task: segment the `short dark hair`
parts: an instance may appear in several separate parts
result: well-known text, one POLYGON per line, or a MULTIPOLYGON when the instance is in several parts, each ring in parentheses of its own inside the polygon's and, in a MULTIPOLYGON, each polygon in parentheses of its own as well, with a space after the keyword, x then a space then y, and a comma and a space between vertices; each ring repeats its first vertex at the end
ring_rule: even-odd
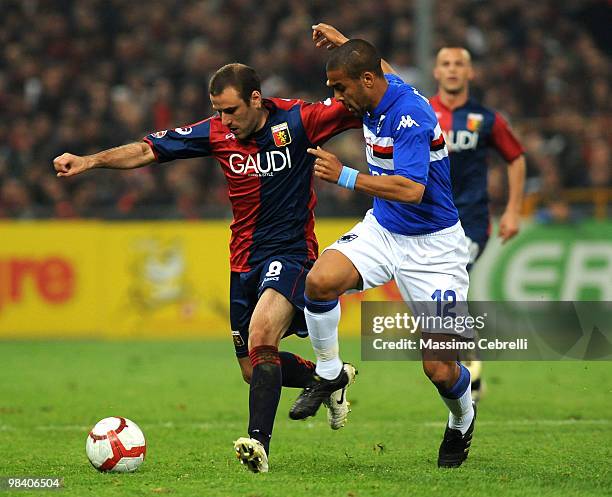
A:
POLYGON ((385 77, 381 65, 381 58, 376 48, 370 43, 361 39, 350 39, 350 40, 332 51, 326 66, 327 70, 336 70, 341 69, 352 79, 358 79, 366 71, 371 72, 380 77, 385 77))
POLYGON ((216 96, 220 94, 228 87, 232 87, 236 89, 242 99, 249 105, 253 91, 257 91, 261 93, 261 82, 256 72, 252 67, 238 63, 232 63, 224 66, 217 70, 210 80, 209 87, 209 92, 212 96, 216 96))

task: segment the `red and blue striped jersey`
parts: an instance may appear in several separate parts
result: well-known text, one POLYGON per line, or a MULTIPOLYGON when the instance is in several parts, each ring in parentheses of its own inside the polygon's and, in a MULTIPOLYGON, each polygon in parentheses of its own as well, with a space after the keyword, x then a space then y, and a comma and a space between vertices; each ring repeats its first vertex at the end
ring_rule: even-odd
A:
POLYGON ((306 152, 306 148, 320 145, 333 136, 347 129, 361 127, 361 121, 348 112, 342 104, 333 99, 315 103, 308 103, 300 100, 272 98, 263 100, 270 114, 263 128, 244 140, 238 140, 222 122, 218 115, 188 126, 149 134, 144 139, 152 148, 158 162, 165 162, 177 159, 212 156, 219 162, 227 181, 234 219, 231 224, 230 257, 231 271, 246 272, 259 263, 274 255, 302 255, 310 260, 318 256, 318 245, 314 231, 314 211, 316 196, 313 187, 313 166, 315 157, 306 152))
POLYGON ((474 240, 488 237, 489 223, 488 191, 487 182, 487 153, 490 148, 495 149, 509 163, 523 154, 523 149, 507 123, 499 113, 482 105, 470 97, 463 106, 451 110, 445 106, 438 95, 430 99, 443 132, 449 152, 451 168, 451 179, 454 201, 459 212, 459 216, 467 235, 474 240))

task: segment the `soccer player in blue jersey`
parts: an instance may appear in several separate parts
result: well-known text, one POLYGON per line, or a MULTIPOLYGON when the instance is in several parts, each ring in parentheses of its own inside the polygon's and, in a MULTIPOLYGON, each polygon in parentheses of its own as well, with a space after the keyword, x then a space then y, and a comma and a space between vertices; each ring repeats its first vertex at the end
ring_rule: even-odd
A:
MULTIPOLYGON (((365 290, 382 285, 394 279, 405 301, 409 303, 431 302, 438 295, 445 295, 457 302, 466 302, 468 290, 468 246, 452 197, 449 159, 442 132, 428 100, 394 74, 385 74, 390 69, 370 43, 357 39, 349 40, 331 26, 321 24, 313 27, 313 37, 318 46, 335 46, 326 65, 328 87, 333 89, 335 97, 351 111, 362 118, 369 174, 363 173, 342 164, 337 157, 319 147, 309 150, 315 157, 315 176, 343 187, 372 195, 375 203, 363 220, 324 251, 313 267, 306 280, 306 321, 317 360, 315 379, 300 395, 290 410, 291 419, 301 419, 314 415, 322 402, 331 392, 347 385, 348 380, 339 356, 338 325, 340 318, 339 296, 350 290, 365 290)), ((449 409, 448 423, 439 450, 438 463, 439 467, 457 467, 466 459, 471 442, 475 418, 470 389, 470 375, 467 369, 455 360, 437 360, 436 355, 423 355, 423 368, 449 409)))
MULTIPOLYGON (((441 49, 437 54, 433 77, 438 81, 438 93, 429 100, 439 120, 449 151, 451 170, 451 179, 454 201, 467 237, 470 251, 469 271, 484 250, 490 236, 490 225, 488 201, 488 176, 487 155, 490 149, 495 150, 506 161, 508 168, 508 202, 499 223, 499 236, 504 243, 518 234, 525 178, 525 161, 522 147, 505 120, 498 112, 482 105, 469 95, 469 83, 474 77, 470 54, 465 48, 448 46, 441 49)), ((475 350, 465 363, 471 374, 471 386, 473 399, 478 402, 482 392, 481 365, 475 350)))
MULTIPOLYGON (((66 153, 54 159, 54 167, 59 177, 68 177, 95 168, 131 169, 154 163, 194 157, 215 156, 227 180, 234 217, 231 227, 230 256, 231 273, 230 296, 230 318, 236 354, 245 380, 250 383, 248 437, 239 438, 234 444, 238 459, 253 472, 267 472, 270 440, 282 386, 304 387, 312 380, 314 365, 293 354, 278 351, 280 339, 290 333, 307 334, 303 313, 305 277, 319 253, 314 230, 314 208, 317 200, 313 188, 313 165, 315 158, 306 152, 307 148, 318 146, 336 134, 350 128, 361 127, 361 122, 334 99, 312 104, 299 100, 262 97, 259 77, 253 69, 241 64, 229 64, 218 70, 210 81, 209 91, 212 104, 218 114, 197 123, 149 134, 143 142, 129 144, 84 157, 66 153)), ((328 420, 333 430, 343 426, 349 410, 343 387, 327 396, 328 420)), ((354 367, 347 364, 342 367, 351 381, 355 377, 354 367)))

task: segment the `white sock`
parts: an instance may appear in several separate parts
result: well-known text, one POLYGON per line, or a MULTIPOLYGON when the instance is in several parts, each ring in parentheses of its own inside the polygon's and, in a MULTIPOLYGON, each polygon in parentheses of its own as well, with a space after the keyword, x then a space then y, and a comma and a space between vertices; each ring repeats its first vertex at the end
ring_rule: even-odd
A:
POLYGON ((449 409, 449 425, 451 429, 459 430, 463 435, 467 431, 474 417, 474 411, 472 403, 471 392, 469 385, 468 387, 461 397, 457 399, 450 399, 445 397, 441 397, 449 409))
POLYGON ((328 311, 319 313, 312 312, 305 308, 304 312, 309 335, 317 359, 316 370, 316 374, 325 379, 331 380, 337 378, 342 369, 343 364, 339 357, 338 332, 338 325, 341 313, 339 302, 335 307, 328 311))
POLYGON ((474 412, 471 395, 470 380, 470 372, 464 365, 459 363, 459 377, 453 386, 449 389, 438 387, 438 390, 443 400, 449 409, 449 428, 459 430, 463 435, 467 431, 474 417, 474 412))

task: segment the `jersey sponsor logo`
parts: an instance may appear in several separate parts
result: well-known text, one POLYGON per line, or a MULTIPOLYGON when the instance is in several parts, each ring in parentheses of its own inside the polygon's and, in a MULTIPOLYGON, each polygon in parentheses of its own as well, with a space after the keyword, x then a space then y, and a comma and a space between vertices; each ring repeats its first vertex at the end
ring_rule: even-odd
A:
POLYGON ((353 233, 349 233, 342 236, 342 237, 338 239, 337 243, 341 244, 342 243, 348 243, 354 240, 358 237, 358 235, 353 233))
POLYGON ((468 113, 467 118, 466 126, 469 131, 476 132, 481 129, 484 117, 482 114, 476 113, 468 113))
POLYGON ((406 116, 402 116, 397 128, 396 127, 396 131, 398 131, 403 128, 410 128, 414 126, 420 127, 420 125, 409 115, 404 115, 406 116))
POLYGON ((289 123, 285 122, 278 125, 272 126, 271 129, 274 142, 277 147, 284 147, 291 143, 291 136, 289 130, 288 124, 289 123))
POLYGON ((478 145, 479 133, 466 130, 450 130, 444 133, 447 146, 451 152, 470 150, 476 149, 478 145))
POLYGON ((268 152, 245 156, 238 153, 231 154, 229 157, 229 165, 233 173, 251 176, 273 176, 275 172, 283 171, 285 168, 290 169, 292 165, 289 149, 285 147, 284 151, 273 150, 268 152))
POLYGON ((192 133, 193 130, 192 127, 176 127, 174 131, 181 135, 187 135, 191 133, 192 133))
POLYGON ((151 134, 152 137, 157 138, 162 138, 167 134, 167 130, 162 130, 164 131, 158 131, 151 134))
POLYGON ((245 346, 245 344, 244 340, 241 335, 239 330, 232 330, 232 336, 234 344, 236 347, 240 347, 245 346))

